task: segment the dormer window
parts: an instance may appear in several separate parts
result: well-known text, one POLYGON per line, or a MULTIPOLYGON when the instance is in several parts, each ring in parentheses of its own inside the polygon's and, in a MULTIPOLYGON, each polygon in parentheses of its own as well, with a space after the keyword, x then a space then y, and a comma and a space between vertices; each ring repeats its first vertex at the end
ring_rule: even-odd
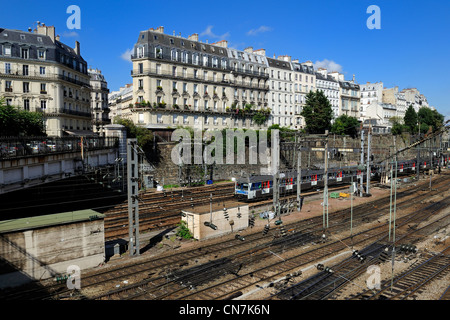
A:
POLYGON ((29 51, 28 48, 22 48, 21 51, 21 58, 26 59, 28 59, 29 55, 29 51))
POLYGON ((21 34, 20 36, 21 40, 25 40, 25 35, 21 34))
POLYGON ((163 55, 162 50, 162 48, 158 46, 159 47, 155 47, 155 57, 157 58, 162 59, 163 55))
POLYGON ((38 49, 38 59, 43 60, 45 60, 45 53, 46 53, 45 49, 38 49))

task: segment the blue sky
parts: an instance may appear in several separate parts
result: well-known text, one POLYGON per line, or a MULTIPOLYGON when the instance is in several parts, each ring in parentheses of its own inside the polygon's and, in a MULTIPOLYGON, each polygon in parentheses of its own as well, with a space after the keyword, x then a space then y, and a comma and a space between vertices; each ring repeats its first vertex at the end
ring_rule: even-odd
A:
POLYGON ((164 25, 166 34, 179 33, 184 37, 198 32, 200 40, 212 42, 224 39, 228 40, 229 46, 242 50, 251 46, 255 49, 264 48, 268 56, 290 55, 302 62, 307 60, 335 68, 345 74, 346 79, 351 79, 354 73, 358 83, 382 81, 386 87, 400 86, 399 88, 417 87, 428 99, 429 103, 450 119, 450 80, 450 1, 446 0, 364 0, 268 1, 264 0, 254 1, 169 1, 51 1, 3 1, 0 27, 23 30, 35 27, 37 20, 55 26, 62 42, 73 47, 76 40, 81 43, 81 54, 90 66, 102 70, 112 91, 132 81, 130 74, 132 66, 124 57, 137 40, 140 31, 164 25), (66 22, 71 15, 65 11, 73 3, 81 8, 81 28, 77 30, 68 30, 66 22), (370 5, 377 5, 381 11, 381 29, 368 30, 366 23, 371 14, 365 12, 370 5))

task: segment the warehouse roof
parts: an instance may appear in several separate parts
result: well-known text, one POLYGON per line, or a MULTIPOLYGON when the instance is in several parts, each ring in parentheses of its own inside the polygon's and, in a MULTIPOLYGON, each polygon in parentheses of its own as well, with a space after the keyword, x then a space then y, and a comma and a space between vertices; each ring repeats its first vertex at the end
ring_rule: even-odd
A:
POLYGON ((88 210, 83 210, 66 212, 62 213, 38 216, 15 219, 0 221, 0 233, 4 233, 16 231, 27 230, 70 223, 93 220, 102 219, 106 216, 98 212, 90 209, 86 209, 88 210))

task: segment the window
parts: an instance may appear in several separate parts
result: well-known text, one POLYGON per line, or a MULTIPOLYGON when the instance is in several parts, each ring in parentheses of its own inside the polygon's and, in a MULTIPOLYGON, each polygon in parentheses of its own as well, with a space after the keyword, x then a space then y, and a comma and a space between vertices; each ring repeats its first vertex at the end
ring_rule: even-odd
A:
POLYGON ((172 68, 172 76, 175 77, 177 76, 177 69, 174 65, 172 68))
POLYGON ((7 106, 11 106, 12 104, 12 99, 6 99, 6 104, 7 106))
POLYGON ((163 57, 163 53, 162 48, 158 46, 159 47, 155 47, 155 57, 159 59, 162 59, 163 57))
POLYGON ((185 52, 182 52, 181 60, 182 62, 187 63, 188 61, 188 53, 184 51, 185 52))
POLYGON ((7 80, 6 82, 5 80, 5 91, 8 92, 12 92, 12 82, 7 80))
POLYGON ((41 49, 39 49, 38 52, 38 59, 44 60, 45 58, 45 50, 41 49))
POLYGON ((198 53, 194 53, 193 56, 193 61, 192 63, 196 65, 200 64, 199 63, 199 57, 198 53))
POLYGON ((204 66, 208 66, 208 56, 203 56, 203 64, 204 66))
POLYGON ((9 63, 5 63, 5 74, 11 74, 11 64, 9 63))
MULTIPOLYGON (((178 59, 178 53, 176 49, 172 49, 171 54, 171 58, 173 61, 177 61, 178 59)), ((173 41, 172 38, 171 40, 173 41)))
POLYGON ((46 85, 45 83, 41 83, 40 86, 40 90, 41 94, 45 94, 47 93, 46 89, 46 85))
POLYGON ((137 57, 140 58, 144 57, 144 48, 142 47, 138 47, 137 50, 137 57))
POLYGON ((178 116, 177 115, 173 115, 173 121, 172 119, 173 124, 177 124, 178 122, 178 116))
POLYGON ((188 124, 189 122, 188 121, 188 117, 189 116, 185 115, 183 117, 183 124, 188 124))
POLYGON ((138 82, 138 89, 143 89, 143 79, 139 79, 138 82))
POLYGON ((11 56, 11 46, 4 46, 4 55, 7 56, 11 56))
POLYGON ((28 59, 28 52, 29 52, 27 48, 22 48, 21 51, 21 58, 26 59, 28 59))
POLYGON ((28 93, 29 91, 29 82, 23 82, 23 91, 24 93, 28 93))
POLYGON ((175 81, 173 81, 173 83, 172 87, 174 91, 177 90, 177 82, 175 81))
POLYGON ((40 67, 40 75, 45 75, 46 73, 46 67, 40 67))
POLYGON ((161 65, 160 64, 156 64, 156 72, 157 74, 161 74, 161 65))
POLYGON ((41 109, 46 109, 47 107, 47 101, 46 100, 42 100, 40 101, 41 109))
POLYGON ((29 75, 28 70, 29 70, 28 65, 23 65, 23 74, 24 76, 28 76, 29 75))
POLYGON ((138 66, 138 73, 141 74, 143 73, 143 63, 139 63, 138 66))
POLYGON ((29 111, 30 109, 30 101, 27 99, 25 99, 24 102, 24 110, 25 110, 29 111))

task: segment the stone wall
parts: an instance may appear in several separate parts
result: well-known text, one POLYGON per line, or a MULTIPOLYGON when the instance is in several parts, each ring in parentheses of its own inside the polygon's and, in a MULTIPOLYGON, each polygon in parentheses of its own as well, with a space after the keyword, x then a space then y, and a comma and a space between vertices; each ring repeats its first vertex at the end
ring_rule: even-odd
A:
MULTIPOLYGON (((159 159, 158 163, 153 163, 155 168, 152 174, 157 181, 161 184, 179 184, 180 170, 182 179, 200 180, 205 181, 205 177, 204 173, 207 172, 207 178, 215 181, 220 180, 231 180, 232 178, 245 177, 252 174, 264 174, 271 164, 269 156, 269 163, 266 165, 261 164, 258 158, 258 164, 249 164, 248 149, 246 149, 246 153, 245 164, 236 164, 237 160, 232 164, 225 164, 207 166, 203 165, 184 165, 181 170, 171 159, 171 153, 176 143, 159 143, 158 146, 159 159)), ((341 167, 354 165, 358 165, 360 161, 361 155, 360 151, 361 141, 360 137, 352 138, 345 136, 339 136, 329 135, 328 146, 330 154, 329 161, 329 167, 341 167)), ((391 135, 371 135, 371 152, 374 156, 374 161, 381 161, 389 156, 389 150, 394 150, 394 137, 391 135)), ((302 151, 302 168, 324 168, 324 151, 302 151)), ((296 151, 292 150, 281 150, 280 163, 281 170, 296 168, 297 162, 297 158, 296 151)), ((408 135, 395 137, 395 144, 398 151, 411 143, 408 135)), ((399 160, 405 160, 414 159, 418 153, 415 148, 399 154, 399 160)), ((324 144, 320 142, 309 143, 309 148, 323 148, 324 144)), ((364 138, 364 162, 367 158, 367 135, 364 138)), ((429 156, 429 152, 424 152, 423 156, 429 156)))

